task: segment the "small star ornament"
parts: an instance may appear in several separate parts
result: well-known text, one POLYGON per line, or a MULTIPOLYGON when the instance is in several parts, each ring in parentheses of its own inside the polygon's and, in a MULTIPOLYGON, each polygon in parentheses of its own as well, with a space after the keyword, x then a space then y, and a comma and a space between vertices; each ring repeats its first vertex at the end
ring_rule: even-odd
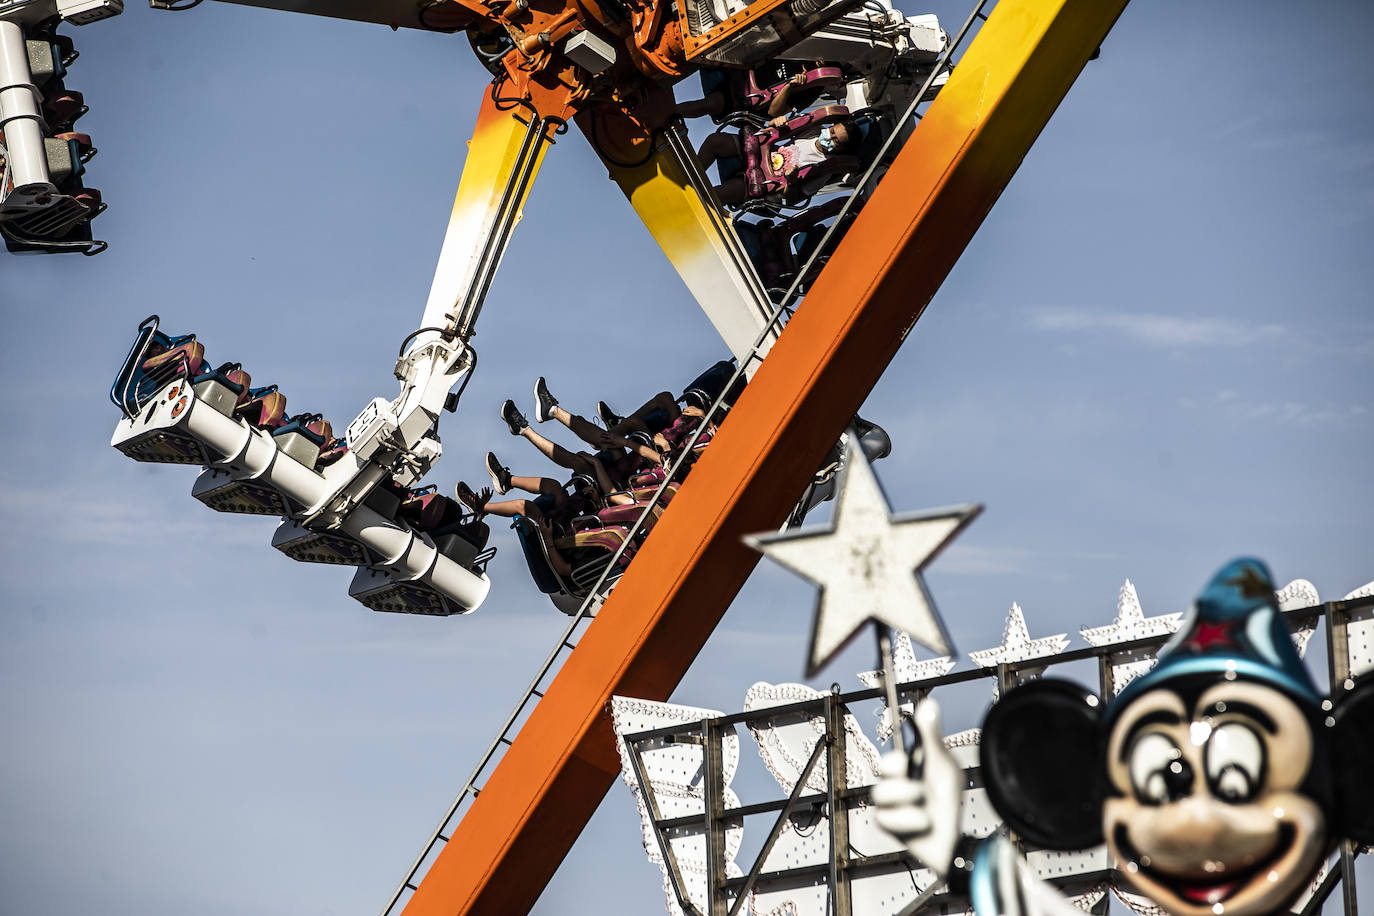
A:
POLYGON ((820 587, 806 671, 808 678, 816 675, 870 619, 908 633, 912 639, 942 656, 953 653, 947 634, 921 576, 921 571, 983 508, 973 505, 894 516, 864 453, 850 444, 840 476, 833 521, 828 529, 746 536, 746 543, 820 587))

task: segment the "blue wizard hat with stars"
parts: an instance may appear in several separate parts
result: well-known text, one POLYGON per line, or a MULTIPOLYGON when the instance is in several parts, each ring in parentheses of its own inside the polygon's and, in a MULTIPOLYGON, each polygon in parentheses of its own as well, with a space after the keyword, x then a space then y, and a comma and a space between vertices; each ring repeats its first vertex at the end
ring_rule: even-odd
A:
POLYGON ((1109 704, 1106 717, 1111 718, 1135 697, 1171 679, 1199 675, 1219 675, 1227 679, 1242 678, 1259 681, 1285 691, 1301 703, 1319 706, 1321 698, 1300 658, 1292 640, 1291 632, 1278 607, 1272 578, 1266 565, 1255 558, 1239 558, 1228 563, 1214 576, 1195 603, 1182 628, 1160 651, 1158 665, 1133 681, 1109 704))

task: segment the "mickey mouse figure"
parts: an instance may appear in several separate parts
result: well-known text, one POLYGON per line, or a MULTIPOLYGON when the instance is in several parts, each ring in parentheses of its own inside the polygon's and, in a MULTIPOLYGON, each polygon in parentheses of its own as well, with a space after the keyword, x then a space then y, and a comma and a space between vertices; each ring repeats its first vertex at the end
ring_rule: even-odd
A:
MULTIPOLYGON (((1158 664, 1106 704, 1078 684, 1055 679, 1033 680, 1009 692, 989 710, 983 726, 980 765, 990 799, 1011 830, 1029 843, 1055 850, 1084 849, 1104 842, 1130 886, 1175 916, 1260 916, 1282 912, 1310 881, 1340 838, 1374 843, 1374 681, 1338 684, 1329 699, 1318 694, 1294 647, 1265 564, 1243 557, 1224 566, 1205 588, 1180 632, 1160 651, 1158 664)), ((1005 831, 998 832, 964 855, 958 837, 959 769, 940 742, 938 714, 929 698, 917 708, 916 723, 921 740, 911 757, 890 752, 873 793, 878 822, 905 843, 915 857, 957 886, 965 881, 977 916, 1060 913, 1068 902, 1036 877, 1005 831)))

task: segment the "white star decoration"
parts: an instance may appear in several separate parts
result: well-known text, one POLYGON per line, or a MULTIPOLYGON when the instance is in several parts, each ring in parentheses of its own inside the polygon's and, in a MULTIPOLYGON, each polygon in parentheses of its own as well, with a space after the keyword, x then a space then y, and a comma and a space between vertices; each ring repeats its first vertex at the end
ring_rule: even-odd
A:
POLYGON ((1080 629, 1080 634, 1092 646, 1104 646, 1154 636, 1164 635, 1177 631, 1182 619, 1181 612, 1146 618, 1134 586, 1128 578, 1119 591, 1116 619, 1110 625, 1080 629))
POLYGON ((1070 642, 1063 633, 1031 640, 1022 610, 1018 604, 1012 603, 1005 625, 1003 643, 999 646, 970 653, 970 658, 981 667, 990 667, 1001 663, 1019 662, 1056 654, 1064 650, 1070 642))
POLYGON ((949 639, 919 572, 983 507, 971 505, 894 517, 863 452, 850 446, 840 477, 833 522, 827 530, 747 536, 744 541, 820 587, 806 673, 812 677, 838 653, 870 618, 910 634, 913 639, 940 655, 951 654, 949 639))

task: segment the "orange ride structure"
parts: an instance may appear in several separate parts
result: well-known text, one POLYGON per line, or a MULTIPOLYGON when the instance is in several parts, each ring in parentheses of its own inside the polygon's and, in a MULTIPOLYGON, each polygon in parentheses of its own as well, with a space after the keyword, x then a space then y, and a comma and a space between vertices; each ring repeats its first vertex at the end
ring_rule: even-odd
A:
MULTIPOLYGON (((627 570, 593 616, 590 596, 563 640, 570 652, 548 684, 526 698, 536 702, 522 726, 477 768, 494 763, 479 787, 475 776, 384 911, 419 916, 521 913, 531 908, 620 771, 608 705, 613 694, 667 700, 760 558, 740 537, 779 526, 914 326, 1070 87, 1124 9, 1125 0, 988 0, 976 4, 958 38, 978 29, 944 84, 881 174, 864 176, 864 200, 793 314, 769 296, 696 162, 674 113, 673 84, 701 68, 749 69, 776 58, 861 5, 850 1, 760 0, 745 5, 688 0, 459 0, 252 0, 251 5, 466 34, 493 76, 476 125, 423 321, 397 370, 411 414, 396 414, 394 434, 421 429, 436 417, 453 379, 472 369, 467 344, 493 275, 551 140, 574 125, 584 134, 733 352, 748 385, 627 570), (590 621, 573 642, 574 626, 590 621)), ((385 471, 360 463, 343 484, 303 477, 290 485, 316 502, 300 524, 338 528, 385 471)), ((485 578, 432 572, 445 614, 472 611, 486 594, 485 578)), ((439 456, 408 441, 406 485, 416 481, 439 456)), ((341 529, 359 538, 400 536, 372 522, 341 529)))
POLYGON ((481 789, 403 910, 408 916, 528 911, 620 771, 607 705, 614 694, 667 699, 759 559, 740 537, 775 527, 900 346, 1072 83, 1120 14, 1125 3, 1001 1, 830 259, 682 489, 481 789))

